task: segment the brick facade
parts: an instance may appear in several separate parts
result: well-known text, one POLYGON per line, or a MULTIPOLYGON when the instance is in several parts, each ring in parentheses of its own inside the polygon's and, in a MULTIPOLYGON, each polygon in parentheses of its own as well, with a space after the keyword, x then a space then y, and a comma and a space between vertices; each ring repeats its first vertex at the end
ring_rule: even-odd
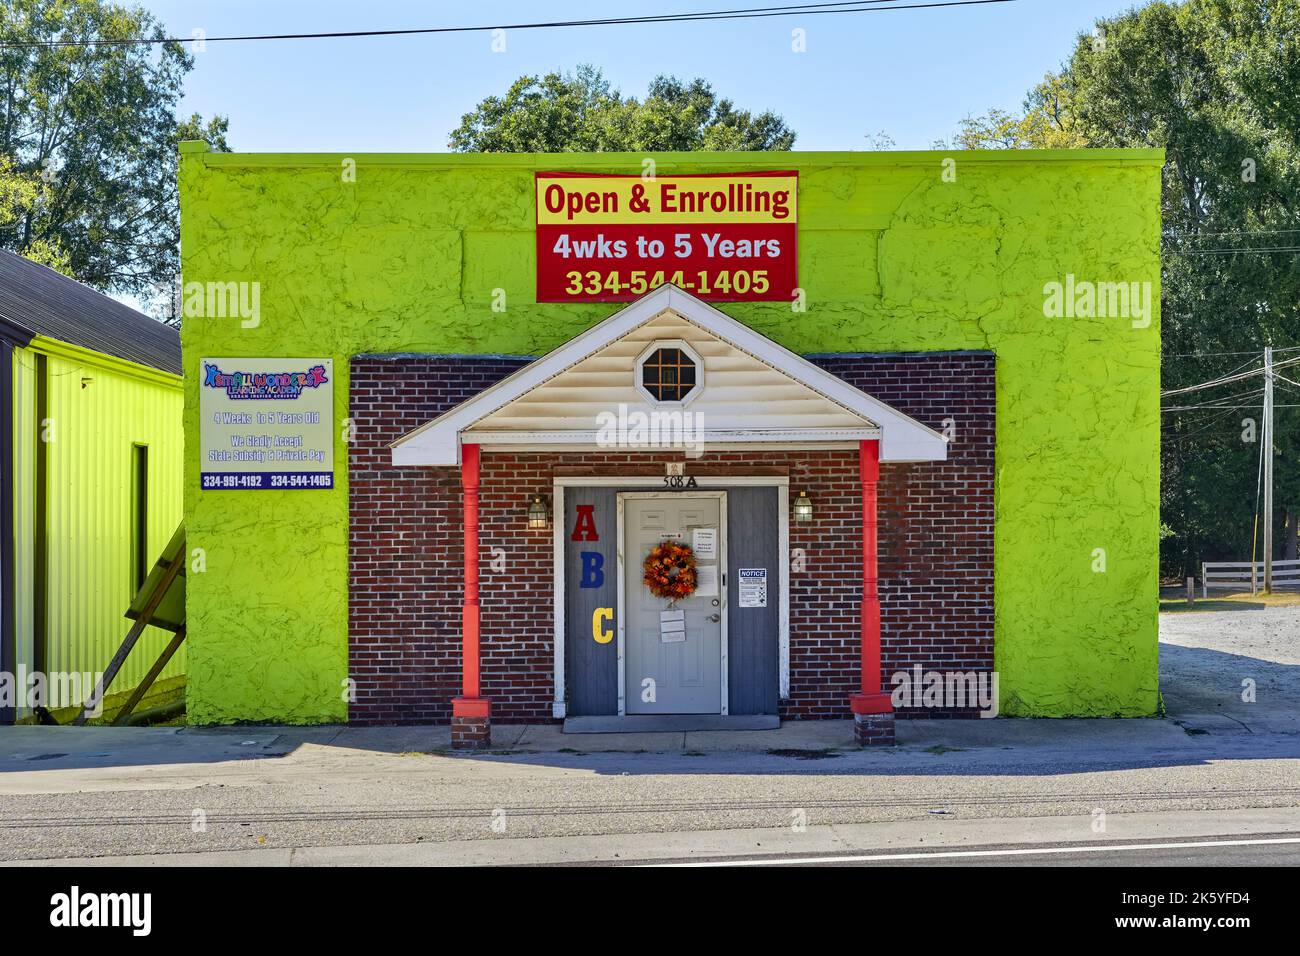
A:
MULTIPOLYGON (((446 723, 460 687, 461 521, 458 472, 449 468, 393 468, 387 444, 527 364, 521 358, 396 356, 357 356, 351 363, 351 411, 355 433, 349 456, 350 515, 349 672, 358 689, 348 719, 357 723, 446 723)), ((879 488, 882 678, 918 663, 925 670, 993 670, 994 360, 988 353, 920 353, 916 354, 815 356, 813 361, 889 405, 938 430, 951 418, 955 434, 947 462, 910 465, 883 464, 879 488)), ((527 530, 524 514, 533 493, 551 497, 554 470, 589 467, 606 474, 663 473, 662 462, 681 458, 669 453, 524 454, 491 452, 481 458, 480 521, 483 695, 491 699, 494 721, 550 721, 553 686, 552 532, 527 530)), ((689 465, 692 474, 744 474, 777 467, 789 473, 793 495, 804 489, 814 501, 814 522, 790 525, 790 546, 804 553, 805 570, 790 575, 790 698, 780 704, 782 718, 846 718, 848 695, 858 688, 861 511, 855 451, 828 450, 815 452, 707 452, 689 465)), ((970 711, 904 710, 902 716, 963 716, 970 711)))

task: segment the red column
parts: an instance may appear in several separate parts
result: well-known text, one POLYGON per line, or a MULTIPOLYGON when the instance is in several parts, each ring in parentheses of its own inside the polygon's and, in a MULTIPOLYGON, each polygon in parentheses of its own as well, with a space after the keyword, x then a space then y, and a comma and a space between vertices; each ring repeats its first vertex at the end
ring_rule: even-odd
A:
POLYGON ((879 440, 862 440, 859 446, 859 463, 862 505, 862 594, 860 606, 861 632, 861 691, 850 698, 851 709, 854 714, 892 714, 891 696, 881 690, 881 634, 877 563, 877 487, 879 476, 879 440))
POLYGON ((490 713, 489 701, 480 697, 480 620, 479 587, 478 508, 480 461, 480 445, 466 443, 462 448, 461 478, 463 499, 464 551, 464 594, 462 614, 462 696, 453 700, 453 718, 487 718, 490 713))

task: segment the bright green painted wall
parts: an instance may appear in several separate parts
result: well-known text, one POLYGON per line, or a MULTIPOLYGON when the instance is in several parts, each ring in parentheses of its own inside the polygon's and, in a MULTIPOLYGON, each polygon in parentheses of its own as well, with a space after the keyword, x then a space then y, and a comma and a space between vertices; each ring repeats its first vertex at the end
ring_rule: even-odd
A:
MULTIPOLYGON (((725 311, 797 352, 987 349, 997 352, 996 650, 1005 713, 1028 715, 1142 715, 1156 712, 1159 320, 1135 330, 1127 319, 1045 319, 1043 285, 1072 273, 1080 280, 1148 282, 1159 311, 1159 152, 1092 152, 660 155, 659 173, 792 168, 800 169, 800 276, 810 307, 801 315, 780 304, 723 305, 725 311), (943 183, 941 162, 955 157, 957 181, 943 183), (1105 549, 1105 573, 1093 572, 1097 548, 1105 549)), ((345 446, 336 442, 337 489, 331 492, 199 492, 197 373, 203 355, 334 356, 336 421, 346 418, 348 358, 362 352, 541 354, 613 312, 610 306, 539 305, 534 302, 533 172, 541 168, 640 172, 643 156, 407 156, 355 154, 356 183, 340 176, 344 155, 246 155, 188 152, 181 163, 184 281, 257 281, 261 292, 261 323, 248 330, 232 319, 186 318, 183 336, 186 360, 186 507, 190 547, 205 548, 208 572, 188 577, 189 719, 200 722, 248 720, 327 721, 345 717, 340 685, 346 674, 347 499, 345 446), (505 315, 490 312, 493 288, 509 296, 505 315)))

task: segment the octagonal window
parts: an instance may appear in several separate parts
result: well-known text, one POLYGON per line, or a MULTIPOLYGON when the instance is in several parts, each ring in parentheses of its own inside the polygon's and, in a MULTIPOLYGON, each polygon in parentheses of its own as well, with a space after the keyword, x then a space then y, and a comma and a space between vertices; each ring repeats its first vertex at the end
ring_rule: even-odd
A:
POLYGON ((646 356, 640 367, 640 383, 645 392, 658 402, 683 402, 698 384, 698 368, 696 359, 680 347, 659 347, 646 356))

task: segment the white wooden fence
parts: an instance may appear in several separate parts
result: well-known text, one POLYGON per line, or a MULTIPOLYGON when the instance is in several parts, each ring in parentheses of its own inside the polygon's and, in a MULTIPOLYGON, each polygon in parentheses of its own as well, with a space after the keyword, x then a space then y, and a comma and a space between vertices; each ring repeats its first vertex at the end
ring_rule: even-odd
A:
MULTIPOLYGON (((1201 564, 1202 598, 1208 597, 1208 589, 1250 590, 1253 595, 1264 586, 1263 561, 1252 562, 1207 562, 1201 564)), ((1294 560, 1274 560, 1272 565, 1273 590, 1300 588, 1300 559, 1294 560)))

